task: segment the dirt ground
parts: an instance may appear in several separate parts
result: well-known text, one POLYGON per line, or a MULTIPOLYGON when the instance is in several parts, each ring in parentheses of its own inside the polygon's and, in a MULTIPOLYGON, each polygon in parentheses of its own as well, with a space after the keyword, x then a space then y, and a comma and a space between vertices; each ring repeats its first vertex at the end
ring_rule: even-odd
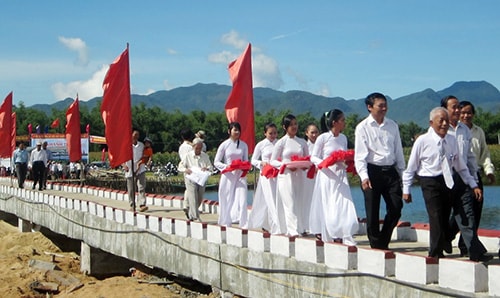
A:
POLYGON ((142 298, 157 297, 208 297, 212 298, 221 296, 215 292, 202 294, 184 287, 174 280, 152 276, 138 270, 129 276, 119 276, 100 280, 80 273, 80 263, 79 256, 73 252, 63 252, 51 241, 39 232, 27 233, 20 233, 17 228, 1 220, 0 223, 0 297, 42 298, 40 297, 84 297, 111 298, 138 297, 142 298), (54 265, 58 268, 51 270, 54 265), (56 288, 57 291, 47 290, 56 288))

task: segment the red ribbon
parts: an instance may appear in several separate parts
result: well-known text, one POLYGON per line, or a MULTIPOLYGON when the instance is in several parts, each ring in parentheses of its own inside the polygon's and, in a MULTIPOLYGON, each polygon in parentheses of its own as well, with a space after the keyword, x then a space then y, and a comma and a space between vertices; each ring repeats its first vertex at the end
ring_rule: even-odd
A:
POLYGON ((236 160, 233 160, 230 165, 223 170, 222 171, 221 173, 223 174, 231 171, 238 170, 242 170, 241 178, 246 176, 248 172, 252 167, 251 163, 248 161, 243 161, 239 159, 236 160))
POLYGON ((267 164, 262 168, 261 173, 261 175, 264 176, 269 179, 270 178, 272 178, 277 177, 279 170, 275 168, 269 164, 267 164))
POLYGON ((356 174, 356 171, 354 165, 354 150, 350 149, 345 151, 343 150, 338 150, 333 152, 318 165, 318 168, 321 169, 331 166, 337 162, 341 161, 346 163, 347 166, 346 171, 351 173, 356 174))
MULTIPOLYGON (((312 163, 307 172, 307 178, 312 179, 314 178, 316 170, 316 169, 314 165, 312 163)), ((291 155, 291 161, 310 161, 310 156, 306 156, 302 157, 297 155, 293 155, 292 157, 291 155)), ((286 167, 286 164, 285 164, 281 166, 279 172, 281 174, 283 174, 286 167)))

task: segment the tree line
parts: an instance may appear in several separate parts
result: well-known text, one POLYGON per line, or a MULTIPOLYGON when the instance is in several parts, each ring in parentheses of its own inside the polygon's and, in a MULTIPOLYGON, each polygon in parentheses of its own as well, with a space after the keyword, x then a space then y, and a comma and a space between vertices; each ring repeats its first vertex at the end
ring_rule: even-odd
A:
MULTIPOLYGON (((132 125, 141 132, 141 140, 146 136, 152 139, 154 152, 177 152, 181 139, 179 134, 182 129, 189 128, 194 132, 201 130, 206 131, 206 142, 208 150, 214 150, 223 140, 227 139, 227 121, 224 111, 208 113, 198 110, 183 115, 179 110, 169 111, 162 110, 158 107, 148 107, 143 103, 132 106, 132 125)), ((28 123, 34 128, 39 125, 43 131, 48 127, 49 133, 65 133, 66 111, 53 108, 49 115, 39 110, 27 107, 21 102, 18 106, 14 106, 13 110, 17 115, 17 135, 28 135, 28 123), (55 128, 50 128, 51 123, 58 118, 61 124, 55 128)), ((497 144, 500 130, 500 112, 496 114, 476 108, 475 123, 484 129, 488 144, 497 144)), ((85 132, 87 123, 90 127, 90 134, 104 136, 104 124, 100 115, 100 101, 96 106, 90 109, 85 106, 80 105, 81 121, 81 131, 85 132)), ((263 130, 265 124, 271 122, 280 127, 282 117, 291 112, 287 110, 283 111, 271 110, 263 114, 259 112, 255 112, 255 137, 257 142, 264 138, 263 130)), ((416 136, 422 133, 427 129, 419 126, 413 122, 399 124, 403 147, 411 147, 416 136)), ((349 147, 353 149, 355 126, 367 115, 346 114, 346 127, 344 133, 349 141, 349 147)), ((299 135, 304 136, 305 129, 311 122, 320 126, 319 120, 322 115, 313 115, 309 112, 296 115, 299 125, 299 135)), ((92 143, 90 151, 101 151, 100 146, 92 143)), ((281 129, 280 136, 285 133, 281 129)), ((390 119, 390 108, 388 115, 390 119)))

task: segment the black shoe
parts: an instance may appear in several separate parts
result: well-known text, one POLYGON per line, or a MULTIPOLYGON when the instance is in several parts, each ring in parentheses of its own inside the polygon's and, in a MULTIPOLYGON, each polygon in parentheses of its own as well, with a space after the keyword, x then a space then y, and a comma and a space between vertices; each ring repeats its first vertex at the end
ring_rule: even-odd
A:
POLYGON ((470 259, 471 261, 480 262, 487 262, 493 259, 493 256, 484 254, 478 257, 471 257, 470 259))
POLYGON ((443 247, 443 249, 446 253, 451 254, 452 252, 452 246, 451 241, 446 241, 443 247))
POLYGON ((184 213, 187 219, 190 220, 189 213, 189 208, 183 208, 184 213))
POLYGON ((469 255, 467 248, 460 248, 460 257, 468 257, 469 255))

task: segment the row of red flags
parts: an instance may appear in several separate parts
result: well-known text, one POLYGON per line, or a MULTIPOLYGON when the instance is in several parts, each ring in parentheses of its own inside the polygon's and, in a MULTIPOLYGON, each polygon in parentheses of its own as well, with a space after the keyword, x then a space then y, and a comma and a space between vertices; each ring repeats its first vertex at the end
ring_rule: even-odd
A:
MULTIPOLYGON (((124 136, 131 136, 132 126, 130 80, 129 59, 129 49, 127 43, 127 48, 115 60, 110 66, 103 82, 103 98, 101 108, 101 115, 105 125, 105 136, 108 147, 108 153, 111 167, 116 167, 127 161, 132 159, 132 139, 124 136)), ((249 44, 241 56, 229 64, 228 70, 233 87, 225 105, 226 116, 229 122, 239 122, 241 126, 241 140, 247 143, 250 155, 255 147, 254 112, 251 55, 251 44, 249 44)), ((6 98, 0 107, 0 157, 10 157, 15 148, 15 138, 16 128, 15 113, 12 113, 12 91, 6 98)), ((81 141, 79 104, 78 96, 69 107, 66 114, 66 134, 67 144, 70 161, 77 161, 81 159, 81 141)), ((60 125, 58 117, 52 123, 50 127, 54 128, 60 125)))
MULTIPOLYGON (((13 92, 10 92, 4 100, 0 108, 0 158, 10 158, 16 147, 16 113, 12 112, 13 92)), ((66 113, 67 124, 66 125, 66 139, 68 152, 70 161, 77 161, 81 159, 81 142, 80 121, 80 117, 78 95, 74 102, 71 104, 66 113)))
MULTIPOLYGON (((129 67, 129 51, 128 44, 126 50, 119 56, 115 60, 110 66, 103 83, 103 98, 101 108, 101 113, 105 126, 105 137, 107 142, 109 159, 111 167, 116 167, 127 161, 132 159, 132 150, 131 139, 124 138, 124 132, 128 132, 131 136, 131 101, 129 67)), ((241 140, 247 143, 251 155, 255 146, 254 113, 251 56, 251 43, 248 46, 239 58, 229 64, 229 74, 233 84, 232 90, 228 98, 225 106, 226 116, 229 122, 239 122, 241 126, 241 140)))

